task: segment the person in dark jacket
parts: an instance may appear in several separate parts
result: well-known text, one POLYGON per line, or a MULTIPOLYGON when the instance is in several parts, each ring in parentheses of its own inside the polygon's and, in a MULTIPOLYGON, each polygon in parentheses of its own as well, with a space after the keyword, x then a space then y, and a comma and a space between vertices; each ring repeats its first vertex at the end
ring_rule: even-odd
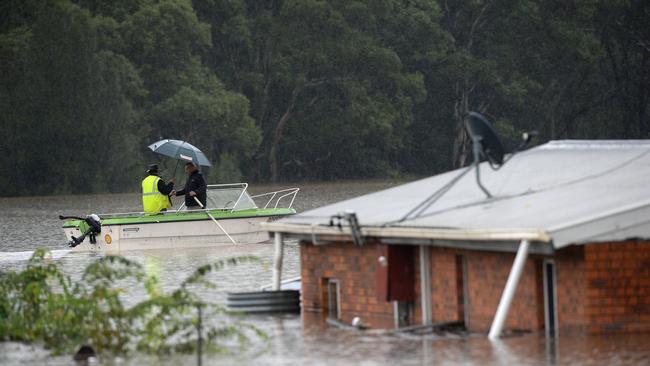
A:
POLYGON ((199 200, 204 207, 206 206, 207 196, 207 185, 202 175, 194 163, 188 162, 185 166, 185 171, 188 176, 188 178, 184 188, 178 191, 172 191, 172 195, 177 196, 185 195, 185 206, 189 209, 201 209, 202 207, 196 202, 195 197, 199 200))

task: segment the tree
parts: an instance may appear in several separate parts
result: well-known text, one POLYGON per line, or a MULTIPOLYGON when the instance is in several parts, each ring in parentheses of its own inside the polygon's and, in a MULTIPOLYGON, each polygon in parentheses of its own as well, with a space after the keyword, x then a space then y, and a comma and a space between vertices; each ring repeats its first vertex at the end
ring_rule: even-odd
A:
POLYGON ((196 72, 201 64, 201 56, 210 45, 209 25, 199 21, 189 1, 181 0, 163 0, 156 3, 144 6, 124 20, 121 26, 122 37, 124 41, 123 52, 135 65, 144 81, 145 88, 149 91, 148 100, 154 105, 176 93, 181 87, 191 85, 198 76, 196 72))
POLYGON ((6 90, 13 133, 10 139, 10 157, 3 164, 18 164, 22 170, 9 169, 5 192, 12 194, 42 194, 56 192, 87 192, 109 190, 125 190, 124 184, 133 178, 134 166, 131 162, 138 162, 137 146, 140 142, 134 130, 136 117, 132 100, 142 94, 141 81, 127 59, 98 48, 96 22, 88 12, 67 1, 44 4, 35 16, 35 22, 28 28, 18 28, 6 35, 8 55, 15 70, 7 77, 12 80, 6 90))
MULTIPOLYGON (((275 181, 279 180, 285 168, 294 171, 300 167, 322 165, 321 171, 310 168, 298 174, 306 174, 314 178, 322 175, 327 168, 321 164, 324 159, 349 159, 350 152, 341 142, 359 137, 361 148, 372 152, 382 163, 368 165, 366 160, 351 164, 348 172, 331 172, 332 176, 354 176, 353 172, 362 169, 375 176, 383 168, 387 168, 402 143, 404 126, 410 124, 410 109, 414 101, 424 95, 421 76, 404 72, 399 56, 367 33, 368 29, 356 29, 355 17, 345 18, 352 13, 362 16, 364 3, 313 1, 285 1, 263 4, 255 3, 229 2, 229 6, 204 6, 199 8, 200 18, 214 22, 212 67, 217 70, 229 70, 224 79, 233 87, 245 93, 252 102, 252 114, 264 132, 264 138, 258 158, 266 164, 258 166, 256 175, 275 181), (347 121, 345 128, 336 128, 331 130, 351 135, 328 139, 320 132, 320 126, 339 126, 338 121, 347 121), (360 115, 361 110, 372 113, 360 115)), ((356 157, 360 149, 354 149, 356 157)))
POLYGON ((215 180, 236 179, 241 177, 239 166, 240 160, 250 157, 257 147, 261 139, 260 131, 248 114, 248 100, 240 94, 226 91, 216 78, 212 77, 211 82, 212 86, 209 90, 198 91, 188 87, 183 87, 179 92, 155 106, 150 115, 150 125, 164 136, 178 136, 185 140, 202 147, 203 151, 214 161, 219 161, 210 178, 215 180))
POLYGON ((188 0, 61 0, 44 2, 7 0, 0 5, 0 126, 6 134, 0 149, 0 168, 10 173, 0 176, 0 189, 7 195, 132 189, 142 167, 144 145, 163 137, 188 139, 206 151, 216 165, 209 178, 267 180, 359 178, 431 174, 466 164, 470 145, 462 122, 469 109, 485 113, 512 147, 518 131, 538 129, 540 142, 558 138, 646 138, 650 133, 650 83, 648 19, 650 8, 644 1, 556 0, 483 0, 456 2, 445 0, 277 0, 269 1, 235 0, 192 1, 188 0))
POLYGON ((650 31, 647 24, 650 17, 650 4, 645 1, 615 1, 599 3, 594 21, 597 25, 598 33, 604 49, 601 74, 607 78, 601 82, 608 92, 608 97, 599 104, 599 111, 603 116, 604 127, 602 133, 613 137, 624 138, 648 138, 650 134, 650 116, 648 112, 650 105, 650 31))

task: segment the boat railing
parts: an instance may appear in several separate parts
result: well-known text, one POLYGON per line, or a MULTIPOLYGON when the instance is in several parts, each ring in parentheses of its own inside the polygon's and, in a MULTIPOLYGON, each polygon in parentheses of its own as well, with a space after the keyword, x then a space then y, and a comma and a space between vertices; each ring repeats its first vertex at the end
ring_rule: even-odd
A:
MULTIPOLYGON (((209 207, 205 210, 226 210, 235 211, 236 207, 247 194, 248 183, 228 183, 226 184, 215 184, 207 185, 207 191, 223 190, 227 189, 240 188, 241 190, 235 200, 229 201, 222 207, 209 207), (233 204, 231 208, 226 207, 232 202, 233 204)), ((184 201, 176 211, 177 212, 182 211, 185 206, 184 201)))
MULTIPOLYGON (((270 207, 279 208, 281 202, 289 200, 289 205, 285 208, 291 208, 300 189, 296 187, 254 195, 249 195, 247 191, 248 187, 248 183, 229 183, 227 184, 215 184, 206 186, 208 190, 215 190, 224 189, 241 188, 236 200, 228 201, 224 207, 210 207, 206 209, 191 210, 195 212, 221 210, 233 212, 237 210, 248 209, 252 207, 238 208, 238 204, 246 200, 257 206, 265 209, 270 207), (255 199, 259 199, 263 197, 269 197, 264 201, 264 206, 259 206, 255 203, 255 199), (233 207, 228 207, 230 202, 234 202, 233 207)), ((121 213, 111 213, 97 214, 101 219, 109 218, 116 218, 130 216, 145 216, 145 212, 125 212, 121 213)), ((159 213, 160 214, 174 213, 182 211, 186 204, 183 202, 178 209, 159 213)))
POLYGON ((273 208, 278 208, 281 201, 285 198, 290 197, 290 202, 286 208, 291 208, 298 193, 300 189, 296 187, 295 188, 291 188, 270 192, 265 193, 251 196, 252 199, 263 197, 269 197, 263 207, 264 209, 269 208, 269 206, 273 205, 273 208))

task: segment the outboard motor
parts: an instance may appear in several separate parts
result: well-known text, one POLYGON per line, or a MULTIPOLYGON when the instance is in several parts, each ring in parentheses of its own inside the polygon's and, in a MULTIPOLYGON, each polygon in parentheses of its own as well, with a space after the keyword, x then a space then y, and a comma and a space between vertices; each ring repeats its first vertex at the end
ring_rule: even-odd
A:
POLYGON ((81 236, 77 238, 72 235, 70 242, 68 243, 70 247, 75 247, 80 244, 85 240, 86 236, 89 236, 90 244, 96 244, 96 234, 101 233, 101 220, 98 215, 94 214, 90 214, 84 218, 77 218, 83 220, 88 224, 88 228, 81 236))

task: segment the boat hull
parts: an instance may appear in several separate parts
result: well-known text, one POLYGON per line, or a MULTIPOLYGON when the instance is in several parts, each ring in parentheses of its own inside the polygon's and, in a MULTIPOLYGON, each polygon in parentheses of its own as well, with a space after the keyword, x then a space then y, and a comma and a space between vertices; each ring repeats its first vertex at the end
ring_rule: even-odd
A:
MULTIPOLYGON (((96 235, 96 243, 91 245, 89 237, 73 249, 76 251, 89 251, 118 252, 127 250, 172 249, 230 245, 234 244, 223 231, 227 232, 236 244, 259 243, 269 239, 268 233, 261 230, 260 224, 278 218, 271 216, 222 219, 217 220, 218 224, 211 219, 190 221, 170 222, 155 222, 127 224, 110 224, 102 225, 101 233, 96 235)), ((82 234, 79 227, 64 227, 64 232, 69 241, 73 236, 78 237, 82 234)))

